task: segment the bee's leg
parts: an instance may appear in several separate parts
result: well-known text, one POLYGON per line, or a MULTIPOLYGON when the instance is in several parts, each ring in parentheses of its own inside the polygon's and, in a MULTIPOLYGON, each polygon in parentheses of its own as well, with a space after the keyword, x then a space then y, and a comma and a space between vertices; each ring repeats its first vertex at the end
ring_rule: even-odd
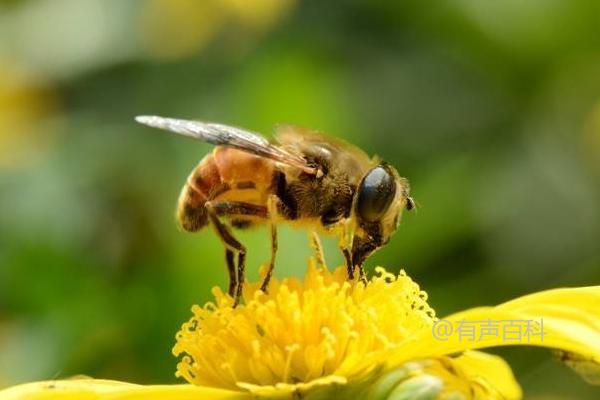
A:
POLYGON ((355 268, 357 268, 359 272, 359 278, 362 283, 367 284, 367 277, 364 268, 364 263, 367 257, 370 255, 380 247, 381 247, 381 242, 378 238, 366 237, 368 238, 360 237, 355 237, 354 245, 351 252, 352 256, 352 262, 355 268))
POLYGON ((275 259, 278 248, 277 228, 275 218, 277 211, 277 205, 278 199, 275 195, 270 195, 268 201, 268 212, 270 223, 271 250, 271 254, 269 266, 265 276, 261 285, 261 290, 266 293, 268 288, 268 285, 272 275, 274 269, 275 263, 275 259))
POLYGON ((216 202, 218 201, 210 201, 206 203, 206 207, 212 207, 216 215, 224 215, 232 217, 235 216, 255 216, 265 218, 268 216, 266 207, 254 204, 242 202, 230 201, 216 202))
POLYGON ((352 262, 352 257, 349 249, 345 248, 342 248, 342 250, 345 260, 347 271, 348 276, 348 280, 353 280, 354 278, 354 266, 352 262))
MULTIPOLYGON (((237 288, 235 294, 234 307, 238 305, 241 299, 242 292, 244 281, 245 265, 246 249, 232 234, 229 228, 219 220, 216 209, 219 204, 217 203, 207 202, 205 206, 210 220, 218 235, 226 246, 226 257, 227 255, 227 251, 233 252, 237 252, 238 256, 237 269, 237 288)), ((230 288, 232 284, 230 280, 230 288)))
POLYGON ((244 280, 245 266, 245 247, 234 238, 229 228, 219 220, 218 215, 226 215, 230 216, 241 215, 248 215, 266 218, 267 214, 267 210, 265 207, 253 204, 241 202, 224 202, 208 201, 205 206, 208 211, 209 217, 219 236, 224 243, 226 248, 226 260, 230 278, 229 287, 229 294, 235 297, 235 301, 234 306, 238 304, 241 299, 244 280), (234 252, 238 252, 237 279, 236 276, 236 267, 234 264, 234 252))
POLYGON ((232 297, 234 296, 237 284, 237 279, 236 268, 234 260, 234 252, 226 247, 226 262, 228 270, 229 276, 229 283, 228 294, 232 297))
POLYGON ((367 283, 367 279, 366 274, 364 268, 362 264, 360 264, 356 266, 358 268, 359 272, 359 278, 362 283, 366 285, 367 283))
POLYGON ((243 285, 245 281, 245 262, 246 252, 244 247, 243 253, 242 251, 238 252, 238 282, 233 307, 235 308, 239 303, 241 299, 243 291, 243 285))
POLYGON ((355 266, 353 262, 351 251, 353 247, 354 235, 354 228, 353 223, 351 219, 347 219, 344 223, 343 228, 343 234, 340 241, 340 246, 344 256, 348 275, 348 280, 354 280, 354 272, 355 266))
POLYGON ((314 253, 315 251, 315 255, 317 266, 321 268, 326 266, 324 256, 324 254, 321 242, 317 232, 313 231, 310 232, 310 236, 311 248, 312 246, 314 253))

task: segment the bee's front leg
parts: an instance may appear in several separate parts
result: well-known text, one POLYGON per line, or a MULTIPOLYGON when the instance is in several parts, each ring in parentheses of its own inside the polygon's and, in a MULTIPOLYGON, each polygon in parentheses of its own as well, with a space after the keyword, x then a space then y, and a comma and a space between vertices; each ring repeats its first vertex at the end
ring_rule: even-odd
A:
POLYGON ((364 269, 363 265, 367 257, 382 246, 379 241, 369 236, 365 237, 357 236, 355 238, 353 247, 351 252, 352 256, 352 265, 359 270, 360 278, 361 282, 367 284, 367 278, 364 269))
POLYGON ((353 248, 354 234, 354 225, 353 220, 349 218, 342 222, 342 233, 339 244, 345 259, 346 267, 347 268, 348 280, 354 280, 354 271, 355 267, 353 261, 351 250, 353 248))
POLYGON ((362 283, 366 285, 367 284, 367 280, 366 273, 362 264, 358 264, 360 265, 355 266, 359 271, 359 278, 362 283))
POLYGON ((349 249, 345 248, 342 248, 342 252, 344 256, 347 270, 348 280, 352 281, 353 279, 354 281, 354 267, 352 263, 352 257, 349 249))

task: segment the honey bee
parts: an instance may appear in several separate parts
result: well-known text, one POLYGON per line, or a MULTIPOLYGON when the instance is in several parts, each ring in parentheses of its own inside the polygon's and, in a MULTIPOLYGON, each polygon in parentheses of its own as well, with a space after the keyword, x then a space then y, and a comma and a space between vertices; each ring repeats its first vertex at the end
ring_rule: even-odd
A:
POLYGON ((142 124, 180 134, 217 145, 213 151, 205 156, 189 175, 178 200, 177 220, 184 231, 196 232, 211 224, 225 246, 225 257, 229 275, 229 293, 234 299, 234 306, 239 303, 244 282, 246 247, 236 239, 230 227, 245 228, 260 224, 269 224, 271 240, 271 257, 261 288, 266 291, 274 268, 277 249, 277 224, 286 223, 305 228, 313 233, 313 241, 322 259, 318 234, 337 236, 346 263, 348 279, 353 280, 357 271, 361 280, 366 280, 363 264, 366 258, 389 241, 390 237, 397 229, 403 209, 410 210, 416 205, 409 194, 409 182, 400 176, 392 166, 376 157, 372 158, 356 147, 341 140, 325 136, 303 128, 285 125, 278 127, 275 142, 270 142, 257 133, 226 125, 153 116, 139 116, 135 119, 142 124))

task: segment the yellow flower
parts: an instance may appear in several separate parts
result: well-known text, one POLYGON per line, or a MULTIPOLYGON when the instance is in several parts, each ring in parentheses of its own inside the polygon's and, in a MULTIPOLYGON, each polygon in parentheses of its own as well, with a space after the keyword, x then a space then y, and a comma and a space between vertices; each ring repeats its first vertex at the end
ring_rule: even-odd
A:
POLYGON ((179 364, 177 373, 190 383, 234 389, 242 387, 263 393, 270 384, 294 391, 297 385, 309 385, 316 379, 326 378, 341 383, 363 377, 374 369, 381 359, 412 333, 431 326, 434 320, 434 312, 426 302, 426 296, 412 280, 403 273, 397 278, 381 269, 368 285, 351 285, 346 279, 346 269, 340 268, 332 272, 311 265, 303 281, 294 278, 272 281, 268 295, 263 293, 257 284, 247 285, 245 293, 246 303, 244 307, 232 308, 232 299, 218 288, 214 290, 217 305, 210 303, 203 307, 193 306, 194 317, 178 332, 174 355, 187 354, 179 364))
POLYGON ((192 307, 193 317, 179 330, 173 351, 180 359, 176 372, 190 384, 145 386, 99 380, 82 380, 39 382, 10 388, 0 393, 0 400, 16 399, 28 394, 37 399, 205 399, 247 399, 262 398, 345 399, 349 398, 388 399, 521 399, 522 393, 508 365, 499 357, 473 350, 477 348, 517 344, 543 346, 561 350, 561 357, 591 383, 598 383, 600 354, 600 287, 549 290, 524 297, 493 307, 475 308, 438 320, 427 303, 427 295, 402 271, 397 277, 380 268, 366 286, 357 282, 347 283, 344 267, 330 272, 311 263, 304 278, 273 279, 267 293, 260 292, 258 283, 247 284, 242 305, 232 309, 232 299, 218 288, 214 288, 215 302, 192 307), (456 334, 440 337, 436 329, 443 325, 455 327, 462 326, 469 321, 543 321, 543 330, 531 331, 526 340, 507 342, 506 337, 478 332, 477 340, 468 340, 456 334))

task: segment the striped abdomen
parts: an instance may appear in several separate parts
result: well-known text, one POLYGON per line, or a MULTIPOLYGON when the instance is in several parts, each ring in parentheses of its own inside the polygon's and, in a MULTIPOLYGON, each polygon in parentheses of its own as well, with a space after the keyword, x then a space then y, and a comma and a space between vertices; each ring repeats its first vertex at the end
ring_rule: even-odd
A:
MULTIPOLYGON (((228 201, 243 202, 256 205, 266 206, 272 183, 274 170, 273 162, 255 155, 228 147, 218 146, 209 154, 204 157, 188 177, 179 198, 177 213, 177 219, 184 230, 192 232, 199 230, 209 223, 205 205, 207 201, 228 201)), ((235 217, 236 222, 254 222, 257 217, 235 217)))

